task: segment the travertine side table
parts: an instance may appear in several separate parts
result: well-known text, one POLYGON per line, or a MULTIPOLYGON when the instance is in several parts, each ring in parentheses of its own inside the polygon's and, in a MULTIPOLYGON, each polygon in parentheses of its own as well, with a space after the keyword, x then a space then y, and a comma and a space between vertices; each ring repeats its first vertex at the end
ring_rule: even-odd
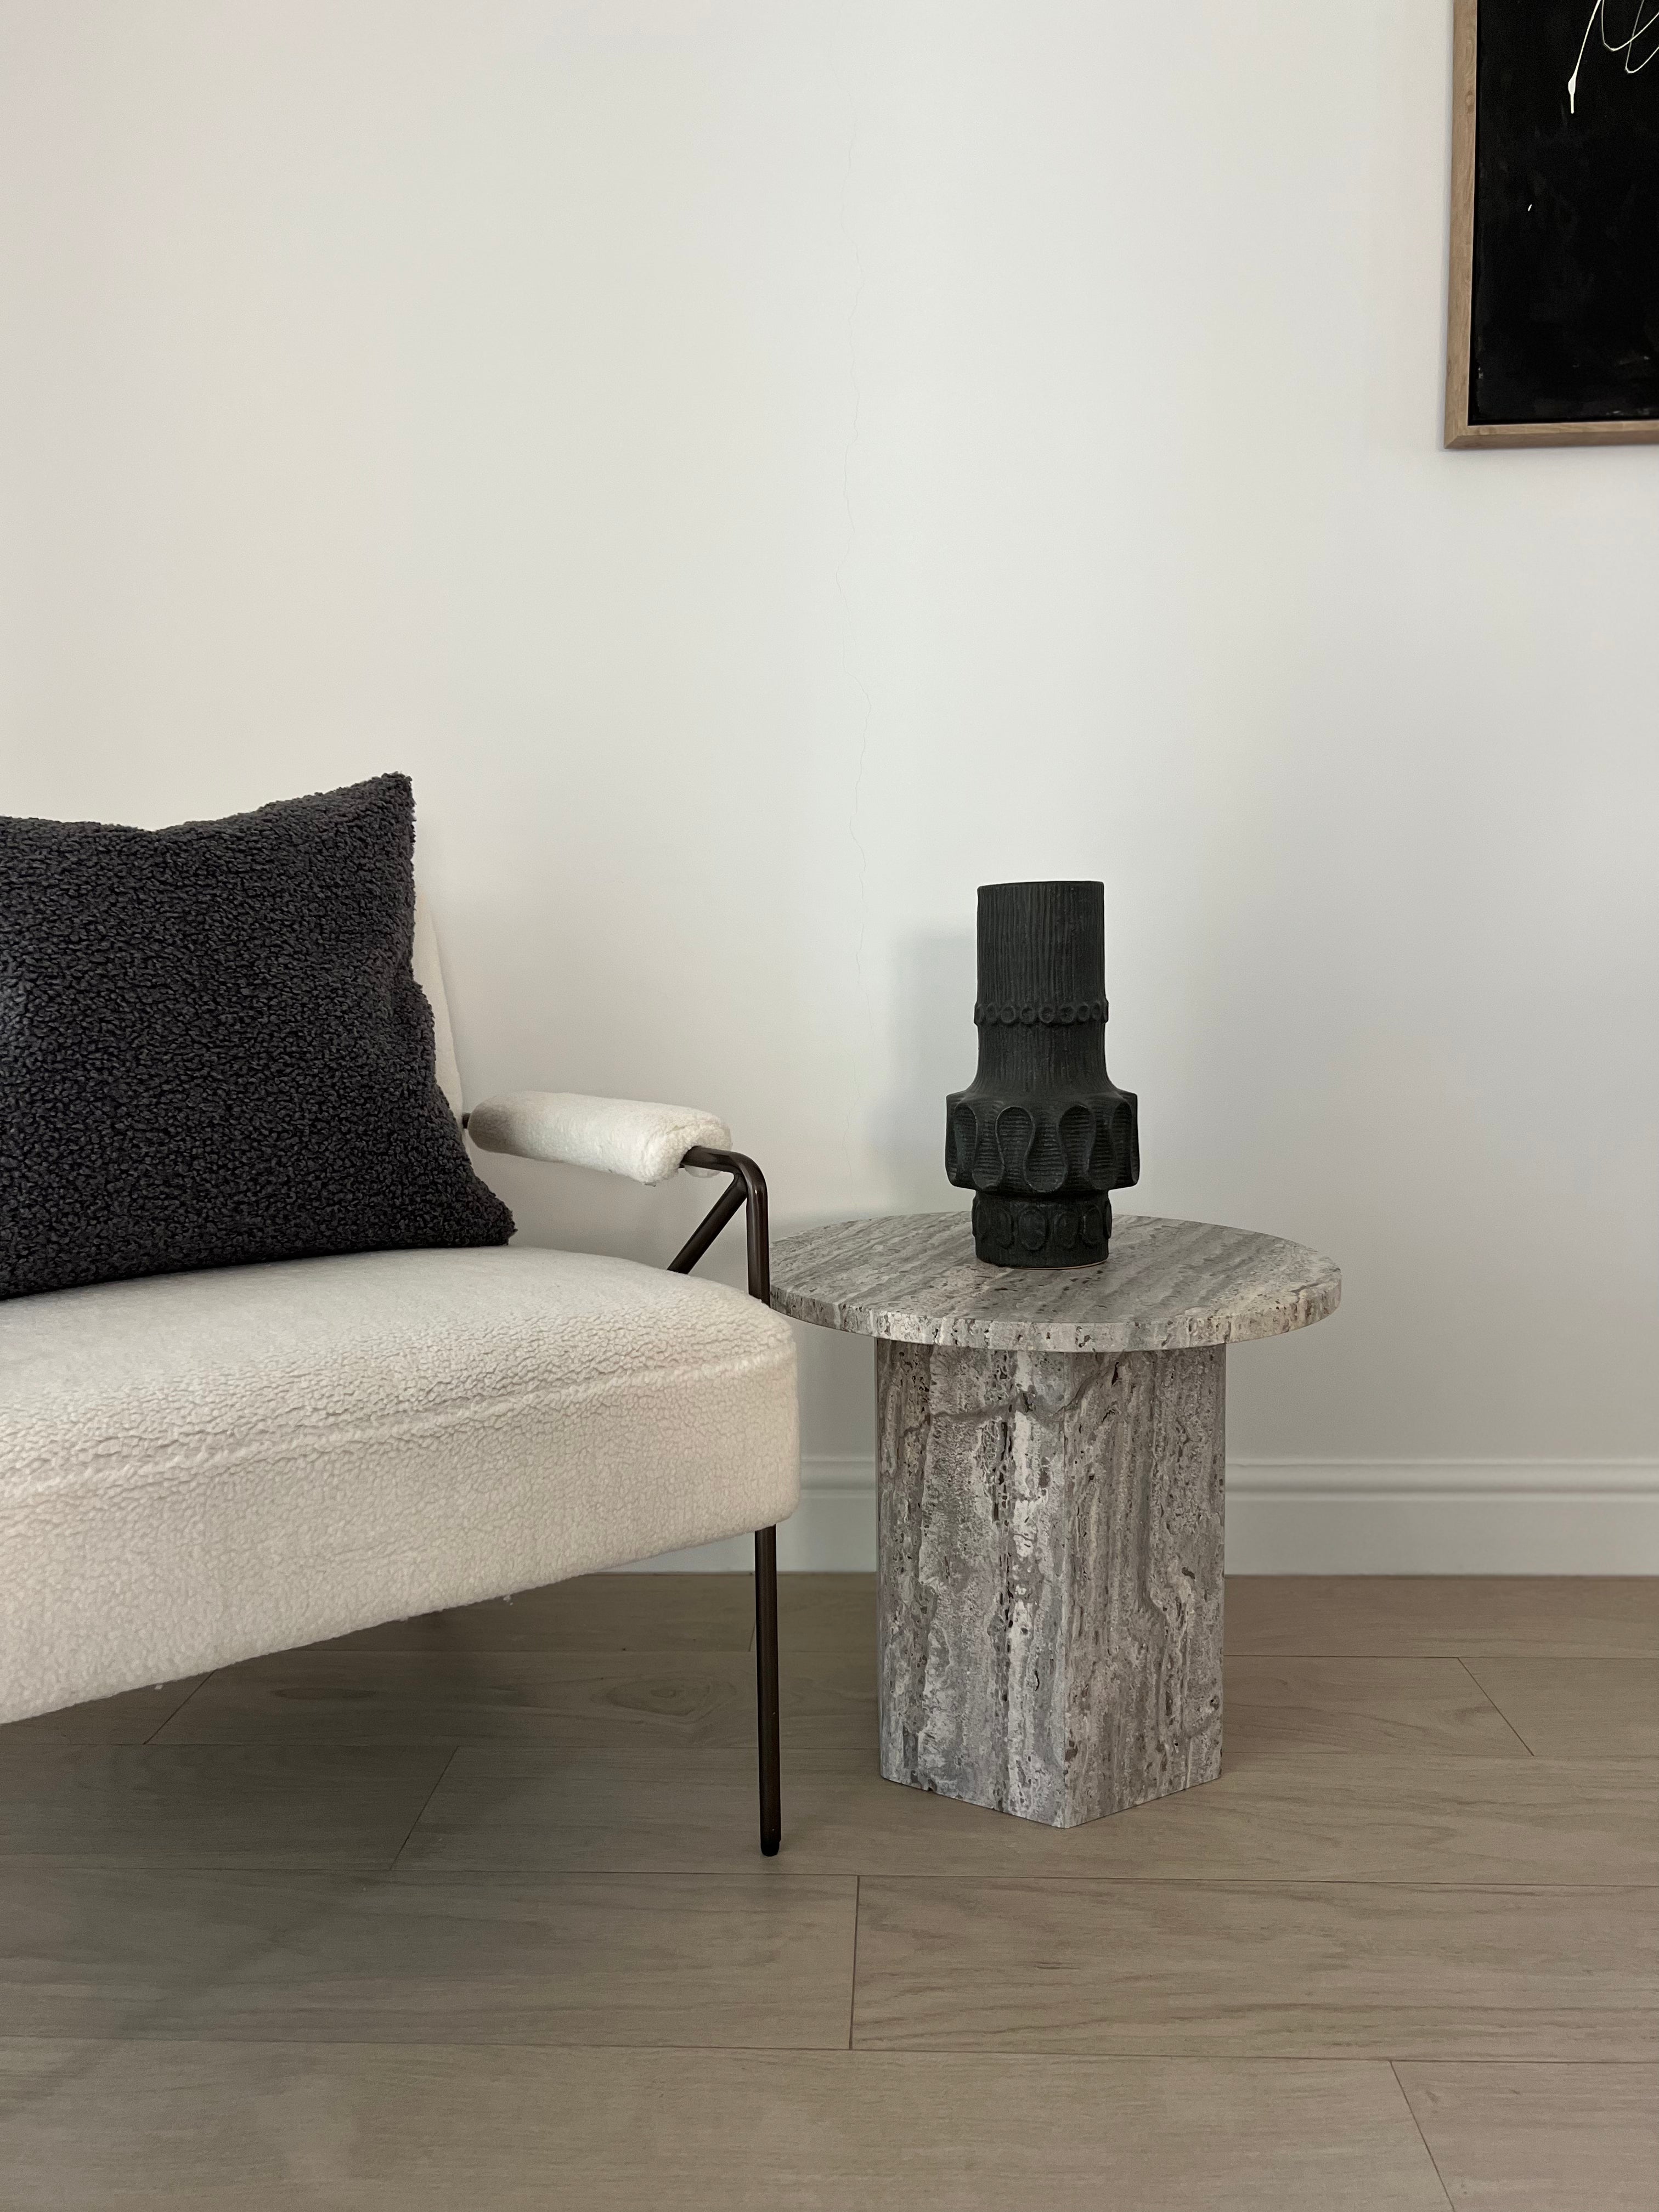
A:
POLYGON ((773 1304, 796 1319, 877 1338, 881 1773, 889 1779, 1066 1827, 1216 1778, 1221 1759, 1225 1345, 1297 1330, 1330 1314, 1340 1302, 1339 1269, 1310 1249, 1263 1235, 1200 1223, 1120 1215, 1107 1261, 1097 1267, 1008 1271, 976 1260, 966 1212, 842 1222, 781 1242, 773 1251, 773 1304))

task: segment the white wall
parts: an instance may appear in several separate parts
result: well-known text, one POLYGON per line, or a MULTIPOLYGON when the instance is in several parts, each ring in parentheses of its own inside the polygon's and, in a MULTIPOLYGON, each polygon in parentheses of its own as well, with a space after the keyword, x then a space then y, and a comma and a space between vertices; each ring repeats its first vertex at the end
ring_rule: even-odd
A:
MULTIPOLYGON (((1447 0, 1363 4, 751 0, 0 0, 0 730, 7 810, 161 823, 404 767, 414 775, 471 1091, 538 1083, 707 1102, 769 1168, 780 1222, 942 1204, 942 1094, 970 1072, 974 886, 1022 875, 1100 874, 1108 881, 1112 1072, 1140 1094, 1146 1173, 1133 1205, 1272 1228, 1337 1255, 1347 1291, 1332 1323, 1233 1358, 1234 1558, 1255 1565, 1658 1564, 1658 751, 1651 672, 1659 450, 1448 455, 1438 449, 1449 105, 1447 0)), ((491 1162, 529 1235, 665 1255, 697 1200, 491 1162)), ((868 1347, 812 1339, 805 1413, 814 1479, 857 1493, 869 1449, 868 1347)), ((845 1549, 870 1519, 859 1495, 823 1501, 845 1549)))

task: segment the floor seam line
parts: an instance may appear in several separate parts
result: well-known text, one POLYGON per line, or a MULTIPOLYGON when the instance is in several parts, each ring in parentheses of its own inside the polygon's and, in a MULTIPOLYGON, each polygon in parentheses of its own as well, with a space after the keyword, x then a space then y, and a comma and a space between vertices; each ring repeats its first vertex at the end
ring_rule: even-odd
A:
POLYGON ((411 1838, 453 1765, 461 1746, 458 1744, 453 1747, 441 1766, 438 1773, 386 1870, 389 1874, 395 1871, 411 1838))
POLYGON ((1530 1758, 1537 1758, 1537 1753, 1483 1685, 1479 1682, 1468 1659, 1460 1656, 1457 1662, 1486 1702, 1498 1716, 1530 1758))
POLYGON ((402 2038, 352 2036, 225 2036, 222 2033, 188 2032, 156 2035, 82 2033, 0 2033, 0 2049, 42 2045, 110 2045, 136 2050, 152 2045, 202 2045, 219 2050, 243 2048, 376 2049, 397 2053, 417 2048, 483 2052, 507 2050, 533 2053, 590 2051, 732 2053, 780 2052, 828 2057, 926 2055, 943 2062, 965 2062, 992 2057, 1057 2061, 1079 2064, 1146 2065, 1171 2063, 1258 2069, 1297 2067, 1379 2069, 1406 2063, 1427 2068, 1572 2068, 1650 2074, 1659 2063, 1653 2058, 1607 2058, 1430 2057, 1398 2063, 1378 2052, 1194 2051, 1188 2048, 1097 2051, 1043 2045, 1010 2051, 994 2045, 884 2044, 851 2051, 842 2043, 706 2043, 470 2041, 429 2038, 416 2043, 402 2038))
POLYGON ((851 1976, 849 1991, 849 2014, 847 2047, 849 2052, 853 2050, 855 2025, 859 1930, 861 1901, 861 1874, 854 1874, 854 1909, 851 1976))
POLYGON ((1361 1877, 1292 1876, 1281 1878, 1231 1875, 1165 1876, 1139 1874, 1121 1875, 1089 1872, 1000 1873, 942 1872, 936 1869, 923 1873, 900 1872, 872 1874, 872 1879, 890 1882, 932 1882, 957 1886, 967 1884, 1066 1882, 1077 1886, 1225 1888, 1252 1892, 1348 1887, 1443 1892, 1575 1895, 1647 1893, 1659 1888, 1659 1881, 1638 1881, 1589 1883, 1485 1878, 1460 1881, 1433 1881, 1361 1877))
POLYGON ((1388 2063, 1408 2115, 1429 2159, 1449 2208, 1455 2212, 1455 2206, 1449 2190, 1417 2114, 1398 2073, 1398 2063, 1390 2057, 1388 2063))
POLYGON ((168 1726, 207 1686, 216 1674, 226 1670, 220 1668, 211 1668, 205 1673, 189 1692, 164 1717, 151 1734, 143 1739, 139 1747, 147 1747, 155 1743, 163 1729, 168 1726))

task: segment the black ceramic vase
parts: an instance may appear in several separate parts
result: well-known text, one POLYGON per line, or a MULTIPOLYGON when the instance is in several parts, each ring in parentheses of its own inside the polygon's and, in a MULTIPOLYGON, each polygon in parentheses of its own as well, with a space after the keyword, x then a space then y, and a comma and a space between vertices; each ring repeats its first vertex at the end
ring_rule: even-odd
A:
POLYGON ((975 1191, 971 1223, 979 1258, 1009 1267, 1052 1267, 1099 1263, 1107 1255, 1112 1221, 1109 1191, 1135 1184, 1139 1173, 1137 1097, 1112 1085, 1105 1065, 1103 885, 1095 881, 982 885, 978 893, 977 940, 979 1063, 972 1085, 947 1098, 946 1172, 951 1183, 975 1191))

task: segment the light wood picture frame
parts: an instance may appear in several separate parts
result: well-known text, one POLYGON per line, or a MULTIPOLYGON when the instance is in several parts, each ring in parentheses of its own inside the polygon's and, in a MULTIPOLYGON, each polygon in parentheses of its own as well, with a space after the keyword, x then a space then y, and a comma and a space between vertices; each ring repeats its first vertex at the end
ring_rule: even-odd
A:
POLYGON ((1474 260, 1479 16, 1481 0, 1454 0, 1449 279, 1448 311, 1444 445, 1450 449, 1659 442, 1659 418, 1472 422, 1469 418, 1474 260))

